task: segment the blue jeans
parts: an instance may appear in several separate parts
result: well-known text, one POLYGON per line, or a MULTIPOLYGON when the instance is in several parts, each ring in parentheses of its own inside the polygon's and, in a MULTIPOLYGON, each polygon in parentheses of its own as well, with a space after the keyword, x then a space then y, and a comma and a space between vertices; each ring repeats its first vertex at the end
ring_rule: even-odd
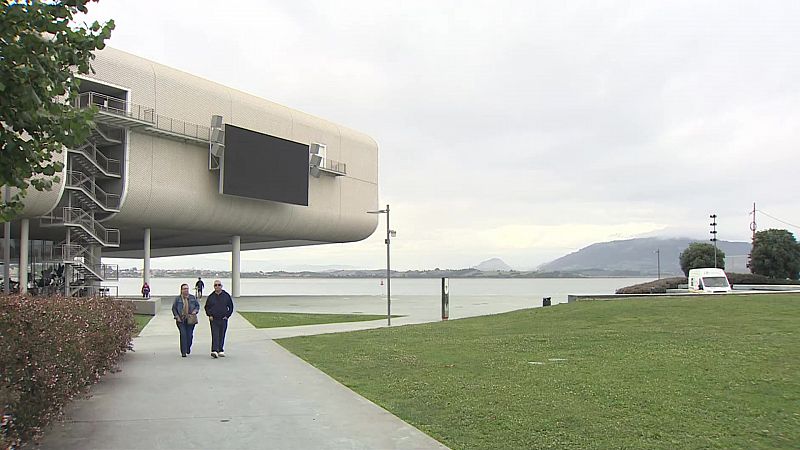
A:
POLYGON ((210 322, 212 338, 212 352, 224 352, 224 345, 226 330, 227 330, 228 320, 224 319, 219 319, 214 318, 210 322))
POLYGON ((180 349, 182 354, 190 354, 193 339, 193 335, 195 324, 186 324, 184 320, 180 322, 176 322, 180 335, 180 349))

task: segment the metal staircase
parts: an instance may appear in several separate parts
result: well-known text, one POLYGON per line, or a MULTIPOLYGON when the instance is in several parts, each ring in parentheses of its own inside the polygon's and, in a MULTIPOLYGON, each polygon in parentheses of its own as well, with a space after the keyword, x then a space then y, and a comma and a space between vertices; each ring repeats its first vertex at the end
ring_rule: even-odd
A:
POLYGON ((118 212, 120 204, 120 196, 117 194, 112 194, 108 193, 97 185, 95 178, 77 170, 68 170, 66 180, 65 188, 74 191, 77 195, 74 197, 85 210, 91 210, 100 209, 106 212, 118 212))
POLYGON ((40 225, 43 227, 70 227, 73 235, 89 245, 99 245, 103 247, 119 247, 120 236, 119 235, 119 230, 111 228, 107 228, 94 219, 94 211, 86 211, 80 208, 74 207, 62 207, 64 208, 54 210, 48 215, 40 217, 40 225))
POLYGON ((94 177, 121 178, 121 168, 119 160, 106 157, 104 153, 103 154, 91 140, 82 146, 76 149, 69 149, 69 152, 79 157, 74 158, 75 164, 74 169, 79 170, 94 177))
MULTIPOLYGON (((120 247, 120 231, 105 226, 99 221, 120 210, 123 170, 121 158, 126 137, 126 130, 131 124, 125 121, 95 120, 95 125, 85 143, 79 147, 67 149, 67 164, 65 176, 65 193, 57 207, 47 215, 40 217, 40 226, 48 228, 61 228, 65 230, 66 240, 53 246, 50 257, 54 264, 63 264, 63 278, 59 277, 61 289, 68 295, 104 294, 110 291, 109 287, 101 286, 101 282, 118 279, 117 265, 101 264, 101 248, 120 247)), ((125 115, 126 100, 95 93, 79 94, 75 106, 82 108, 96 106, 107 115, 125 115)))
POLYGON ((102 264, 99 259, 95 258, 92 253, 91 248, 77 244, 62 244, 60 246, 64 263, 70 265, 76 272, 79 276, 85 279, 95 281, 103 281, 118 280, 118 270, 117 265, 102 264))

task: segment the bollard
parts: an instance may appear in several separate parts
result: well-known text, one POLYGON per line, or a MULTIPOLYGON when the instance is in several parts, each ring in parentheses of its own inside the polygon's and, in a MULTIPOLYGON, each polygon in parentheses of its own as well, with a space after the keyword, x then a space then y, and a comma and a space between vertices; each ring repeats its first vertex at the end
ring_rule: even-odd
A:
POLYGON ((543 297, 543 307, 550 306, 551 306, 551 297, 543 297))
POLYGON ((444 277, 440 280, 442 280, 441 290, 442 300, 442 320, 448 320, 449 316, 449 279, 444 277))

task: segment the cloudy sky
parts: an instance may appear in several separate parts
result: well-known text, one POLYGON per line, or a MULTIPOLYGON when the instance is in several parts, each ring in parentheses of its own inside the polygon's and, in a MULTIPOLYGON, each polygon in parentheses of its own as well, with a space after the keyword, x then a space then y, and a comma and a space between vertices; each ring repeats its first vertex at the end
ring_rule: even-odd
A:
MULTIPOLYGON (((367 133, 380 144, 380 200, 392 206, 392 227, 399 232, 392 246, 393 268, 468 267, 495 256, 520 269, 529 269, 595 242, 642 236, 709 237, 709 214, 716 213, 720 240, 749 240, 752 203, 774 218, 758 213, 758 229, 779 228, 800 231, 798 146, 800 142, 800 1, 785 1, 553 2, 527 1, 183 1, 105 0, 91 6, 90 18, 117 22, 109 45, 367 133)), ((373 237, 358 243, 302 248, 243 252, 242 270, 291 269, 309 265, 378 268, 384 265, 383 221, 373 237)), ((228 254, 154 259, 154 268, 229 268, 228 254)), ((115 260, 125 267, 141 265, 136 260, 115 260)))

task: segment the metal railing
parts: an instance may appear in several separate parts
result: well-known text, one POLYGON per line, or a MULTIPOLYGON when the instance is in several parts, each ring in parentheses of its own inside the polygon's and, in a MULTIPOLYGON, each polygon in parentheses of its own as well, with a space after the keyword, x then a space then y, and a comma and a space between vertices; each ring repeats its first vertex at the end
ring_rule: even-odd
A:
POLYGON ((82 154, 89 160, 102 170, 109 174, 120 176, 121 174, 121 166, 119 160, 106 157, 93 143, 89 142, 76 149, 71 149, 71 151, 82 154))
POLYGON ((102 264, 99 259, 94 257, 90 248, 77 244, 62 244, 60 246, 63 262, 67 264, 80 265, 92 272, 96 277, 103 281, 113 281, 119 279, 119 274, 118 265, 114 264, 102 264))
POLYGON ((154 128, 171 133, 207 141, 209 140, 210 133, 210 129, 211 128, 160 115, 155 115, 155 121, 154 128))
POLYGON ((337 161, 325 158, 322 162, 321 168, 331 171, 340 173, 345 174, 347 173, 346 168, 346 164, 342 162, 337 161))
POLYGON ((92 178, 79 171, 69 170, 67 173, 67 186, 80 189, 84 192, 105 209, 115 210, 119 210, 120 204, 120 196, 117 194, 111 194, 106 192, 96 184, 92 178))
POLYGON ((78 244, 63 244, 59 246, 61 250, 61 255, 64 262, 79 262, 89 266, 93 266, 99 263, 95 257, 92 254, 89 248, 78 244))
POLYGON ((74 105, 79 108, 84 108, 95 106, 102 112, 108 113, 125 117, 150 124, 154 129, 177 135, 208 141, 211 128, 156 114, 154 109, 135 104, 121 99, 94 92, 86 92, 78 95, 74 105))
POLYGON ((145 122, 153 123, 155 114, 154 109, 131 103, 125 100, 94 92, 85 92, 78 95, 73 105, 78 108, 88 108, 94 106, 98 108, 100 112, 105 112, 145 122))
POLYGON ((70 289, 70 296, 86 297, 90 296, 105 297, 118 297, 118 286, 105 286, 83 285, 72 285, 70 289))
POLYGON ((62 224, 67 225, 79 226, 92 236, 96 240, 103 245, 110 246, 118 246, 120 241, 119 230, 105 227, 95 220, 92 215, 79 208, 71 207, 65 207, 61 210, 62 215, 58 215, 55 209, 50 215, 40 217, 41 225, 58 225, 62 224))

